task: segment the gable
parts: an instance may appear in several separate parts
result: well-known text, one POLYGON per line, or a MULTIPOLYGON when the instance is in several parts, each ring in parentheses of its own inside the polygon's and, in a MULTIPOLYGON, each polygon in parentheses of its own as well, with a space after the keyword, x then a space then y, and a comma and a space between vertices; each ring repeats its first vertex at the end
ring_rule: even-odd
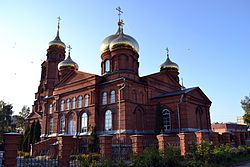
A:
POLYGON ((59 83, 56 87, 60 87, 66 84, 67 84, 73 83, 79 81, 83 79, 89 78, 90 77, 95 75, 93 74, 88 73, 77 71, 71 71, 73 72, 69 72, 59 83))
POLYGON ((41 117, 41 115, 36 112, 32 112, 26 119, 31 119, 41 117))
POLYGON ((198 99, 202 101, 206 101, 210 103, 211 105, 212 102, 210 100, 199 87, 196 87, 196 89, 192 89, 194 90, 188 92, 187 95, 192 97, 196 99, 198 99))

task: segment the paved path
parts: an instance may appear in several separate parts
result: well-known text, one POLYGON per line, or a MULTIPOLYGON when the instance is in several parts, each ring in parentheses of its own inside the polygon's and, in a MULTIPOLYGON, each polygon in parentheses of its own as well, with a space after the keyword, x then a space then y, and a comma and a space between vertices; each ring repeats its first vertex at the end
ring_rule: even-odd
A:
POLYGON ((250 161, 248 161, 235 165, 229 166, 232 167, 250 167, 250 161))

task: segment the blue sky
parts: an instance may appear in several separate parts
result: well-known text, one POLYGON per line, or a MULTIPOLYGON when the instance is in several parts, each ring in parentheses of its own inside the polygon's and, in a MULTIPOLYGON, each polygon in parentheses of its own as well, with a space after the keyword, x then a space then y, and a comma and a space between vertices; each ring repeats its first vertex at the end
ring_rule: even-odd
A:
POLYGON ((71 1, 63 0, 23 1, 13 0, 11 1, 0 1, 0 18, 1 22, 0 31, 0 55, 1 61, 0 72, 1 76, 0 89, 0 99, 13 104, 15 113, 18 113, 23 105, 31 106, 40 80, 40 65, 46 58, 46 51, 49 43, 56 36, 57 16, 62 17, 60 33, 61 40, 67 45, 72 45, 71 58, 80 65, 78 70, 96 74, 100 74, 101 53, 99 48, 104 38, 116 32, 118 19, 116 7, 120 5, 124 13, 121 16, 125 23, 124 32, 132 36, 138 41, 140 48, 139 68, 140 76, 158 72, 160 65, 166 60, 166 47, 169 47, 171 60, 177 63, 180 69, 180 78, 184 78, 184 86, 189 87, 199 86, 212 101, 210 112, 212 122, 236 122, 236 117, 244 114, 239 101, 250 93, 250 79, 249 75, 250 61, 250 1, 246 0, 177 0, 173 1, 167 0, 150 1, 132 0, 88 0, 71 1))

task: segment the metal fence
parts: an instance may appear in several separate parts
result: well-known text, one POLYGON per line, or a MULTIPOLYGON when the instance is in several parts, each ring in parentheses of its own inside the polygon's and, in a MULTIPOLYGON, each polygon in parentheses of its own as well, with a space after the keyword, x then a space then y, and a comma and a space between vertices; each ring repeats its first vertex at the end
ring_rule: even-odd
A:
POLYGON ((4 151, 0 151, 0 167, 1 167, 5 166, 3 164, 3 159, 4 151))
POLYGON ((17 167, 27 167, 31 166, 42 167, 55 167, 59 166, 58 164, 58 160, 56 159, 51 158, 47 156, 38 156, 34 157, 18 157, 17 160, 17 167))

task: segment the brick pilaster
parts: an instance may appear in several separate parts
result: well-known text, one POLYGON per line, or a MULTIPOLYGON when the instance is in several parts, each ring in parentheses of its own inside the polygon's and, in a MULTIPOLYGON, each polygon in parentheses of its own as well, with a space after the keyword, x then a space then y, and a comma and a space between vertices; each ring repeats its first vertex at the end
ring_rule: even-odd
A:
POLYGON ((190 136, 193 134, 189 133, 182 133, 178 134, 178 135, 180 139, 180 145, 181 155, 185 155, 185 152, 186 154, 189 150, 189 143, 188 143, 190 139, 190 136))
POLYGON ((240 146, 241 145, 240 132, 234 132, 235 138, 235 142, 236 146, 240 146))
POLYGON ((70 167, 70 156, 72 148, 72 136, 63 135, 58 137, 57 138, 59 144, 58 149, 59 165, 61 167, 70 167))
POLYGON ((222 133, 222 134, 224 142, 224 144, 231 144, 230 137, 230 133, 229 132, 226 132, 222 133))
POLYGON ((102 157, 110 161, 112 161, 112 140, 113 136, 111 135, 101 135, 100 137, 99 135, 100 143, 100 152, 102 157))
POLYGON ((166 152, 168 144, 167 142, 169 137, 169 135, 163 134, 159 134, 161 135, 157 135, 158 143, 159 149, 158 147, 159 152, 167 153, 166 152))
POLYGON ((212 143, 213 141, 214 146, 218 146, 219 144, 219 137, 217 132, 214 132, 210 133, 210 139, 212 143))
POLYGON ((143 153, 143 137, 145 136, 141 135, 134 135, 130 136, 130 137, 132 141, 132 147, 133 153, 134 153, 139 156, 141 156, 143 153))
POLYGON ((18 144, 20 140, 22 135, 18 133, 5 133, 4 136, 4 150, 5 148, 4 157, 4 166, 9 167, 16 167, 17 163, 17 159, 16 161, 17 156, 18 144))
POLYGON ((200 131, 196 132, 195 133, 197 141, 197 144, 201 144, 202 141, 204 141, 208 143, 209 143, 209 132, 205 132, 200 131))

